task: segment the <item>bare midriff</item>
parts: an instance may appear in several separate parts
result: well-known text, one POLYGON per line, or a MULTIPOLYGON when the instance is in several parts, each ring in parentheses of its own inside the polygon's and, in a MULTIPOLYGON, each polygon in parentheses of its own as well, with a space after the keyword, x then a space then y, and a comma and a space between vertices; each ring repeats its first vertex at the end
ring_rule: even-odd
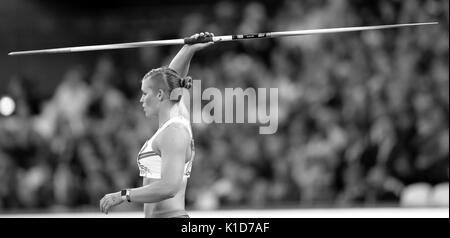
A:
MULTIPOLYGON (((184 177, 181 187, 174 197, 155 203, 144 203, 144 210, 145 218, 163 218, 174 217, 183 215, 187 214, 185 210, 185 193, 187 185, 187 179, 188 178, 184 177)), ((158 179, 144 178, 143 181, 143 186, 145 186, 158 181, 158 179)))

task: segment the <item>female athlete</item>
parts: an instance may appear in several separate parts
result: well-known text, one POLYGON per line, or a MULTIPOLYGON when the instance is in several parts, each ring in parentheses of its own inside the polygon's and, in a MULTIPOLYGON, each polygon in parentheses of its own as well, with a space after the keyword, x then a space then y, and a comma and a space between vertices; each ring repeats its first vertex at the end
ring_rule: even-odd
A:
MULTIPOLYGON (((111 208, 125 202, 144 203, 144 213, 146 218, 189 218, 185 208, 185 194, 187 183, 190 173, 195 152, 188 108, 186 107, 182 96, 173 97, 173 92, 182 88, 190 89, 193 80, 187 76, 191 60, 196 52, 214 43, 185 44, 173 59, 169 66, 151 70, 143 77, 141 88, 143 94, 140 100, 147 118, 157 118, 159 122, 159 128, 156 132, 143 146, 138 155, 137 162, 143 181, 143 187, 124 189, 118 192, 107 194, 100 200, 100 211, 107 214, 111 208)), ((195 39, 214 36, 211 32, 201 33, 190 37, 195 39)))

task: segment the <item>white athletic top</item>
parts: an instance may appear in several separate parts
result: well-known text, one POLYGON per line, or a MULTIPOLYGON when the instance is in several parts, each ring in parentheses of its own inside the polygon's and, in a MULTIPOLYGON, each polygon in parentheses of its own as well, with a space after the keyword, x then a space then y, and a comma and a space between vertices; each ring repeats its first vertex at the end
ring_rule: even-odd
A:
POLYGON ((194 146, 194 142, 190 125, 190 122, 186 119, 182 117, 174 117, 165 122, 156 132, 143 146, 140 151, 137 158, 137 162, 140 172, 140 176, 148 178, 161 179, 162 159, 158 153, 152 148, 152 144, 157 135, 163 131, 166 127, 173 123, 179 123, 183 125, 188 129, 191 141, 191 157, 189 161, 185 163, 184 176, 186 178, 190 177, 191 170, 194 157, 195 153, 194 146))

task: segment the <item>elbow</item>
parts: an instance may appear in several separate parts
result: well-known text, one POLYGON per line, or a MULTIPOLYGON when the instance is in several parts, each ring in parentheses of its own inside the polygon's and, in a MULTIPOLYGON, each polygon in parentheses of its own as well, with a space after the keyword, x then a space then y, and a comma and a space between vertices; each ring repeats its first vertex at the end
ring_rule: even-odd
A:
POLYGON ((166 196, 168 198, 172 198, 176 196, 179 190, 180 185, 172 185, 167 187, 166 196))
POLYGON ((178 191, 174 189, 171 189, 167 191, 165 195, 166 195, 166 199, 169 199, 175 197, 178 191))
POLYGON ((177 193, 176 191, 170 191, 166 194, 166 198, 169 199, 175 197, 177 193))

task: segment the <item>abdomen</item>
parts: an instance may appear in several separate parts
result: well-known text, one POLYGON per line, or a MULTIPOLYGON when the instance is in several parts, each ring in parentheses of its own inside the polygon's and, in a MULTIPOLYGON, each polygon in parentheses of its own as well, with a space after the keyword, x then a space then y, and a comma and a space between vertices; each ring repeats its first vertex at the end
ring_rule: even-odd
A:
MULTIPOLYGON (((177 193, 173 198, 168 199, 155 203, 144 203, 144 213, 146 218, 155 217, 161 217, 170 216, 170 214, 180 213, 181 211, 185 211, 185 194, 187 183, 187 178, 183 178, 183 181, 180 189, 177 193)), ((157 181, 159 179, 155 179, 143 178, 143 187, 157 181)))

